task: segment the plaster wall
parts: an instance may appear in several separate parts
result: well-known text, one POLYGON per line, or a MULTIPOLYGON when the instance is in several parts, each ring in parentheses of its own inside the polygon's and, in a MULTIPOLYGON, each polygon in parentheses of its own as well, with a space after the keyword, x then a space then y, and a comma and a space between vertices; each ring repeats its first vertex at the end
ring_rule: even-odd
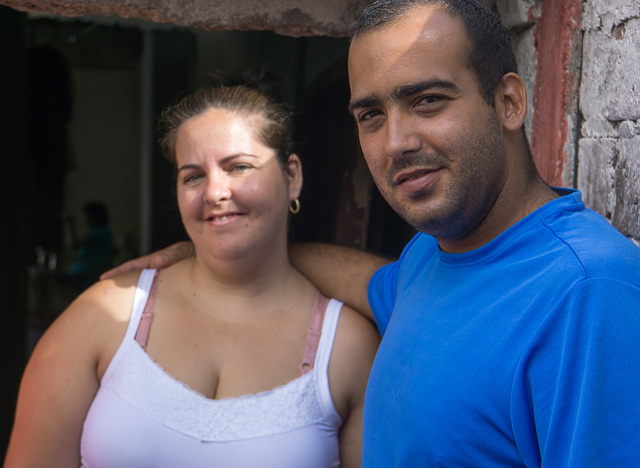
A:
POLYGON ((21 11, 44 12, 65 16, 80 16, 88 14, 115 15, 124 18, 137 18, 159 23, 170 23, 176 25, 202 28, 206 30, 218 29, 247 30, 270 30, 287 36, 344 36, 348 34, 355 19, 359 13, 369 2, 368 0, 326 0, 320 1, 298 0, 275 0, 267 2, 260 0, 192 0, 188 2, 180 0, 3 0, 0 3, 21 11))

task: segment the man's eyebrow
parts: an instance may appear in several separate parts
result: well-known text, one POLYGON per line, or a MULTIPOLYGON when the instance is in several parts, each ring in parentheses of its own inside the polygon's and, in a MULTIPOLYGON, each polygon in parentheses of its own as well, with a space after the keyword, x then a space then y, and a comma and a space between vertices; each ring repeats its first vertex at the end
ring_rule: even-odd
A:
POLYGON ((380 104, 381 100, 377 97, 373 95, 370 95, 363 98, 357 100, 350 103, 348 107, 349 112, 353 114, 355 109, 360 108, 367 108, 374 107, 380 104))
MULTIPOLYGON (((399 86, 394 89, 391 95, 391 99, 395 101, 411 96, 432 88, 439 88, 443 89, 454 90, 458 88, 453 82, 439 79, 432 79, 426 81, 399 86)), ((353 114, 355 109, 360 108, 368 108, 378 106, 383 100, 372 94, 352 102, 348 105, 348 110, 353 114)))
POLYGON ((402 98, 411 96, 432 88, 457 89, 457 87, 453 82, 439 79, 433 79, 426 81, 404 85, 395 88, 391 96, 392 100, 398 100, 402 98))

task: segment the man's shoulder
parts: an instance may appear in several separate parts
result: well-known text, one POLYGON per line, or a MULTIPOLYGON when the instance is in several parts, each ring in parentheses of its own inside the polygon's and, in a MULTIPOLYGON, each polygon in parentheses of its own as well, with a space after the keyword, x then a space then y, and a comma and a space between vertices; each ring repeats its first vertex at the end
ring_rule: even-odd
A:
POLYGON ((591 278, 600 277, 608 277, 616 279, 632 279, 636 282, 640 281, 640 248, 622 234, 600 215, 585 207, 582 211, 566 214, 545 220, 545 224, 553 233, 558 240, 566 246, 571 256, 584 268, 586 276, 591 278))

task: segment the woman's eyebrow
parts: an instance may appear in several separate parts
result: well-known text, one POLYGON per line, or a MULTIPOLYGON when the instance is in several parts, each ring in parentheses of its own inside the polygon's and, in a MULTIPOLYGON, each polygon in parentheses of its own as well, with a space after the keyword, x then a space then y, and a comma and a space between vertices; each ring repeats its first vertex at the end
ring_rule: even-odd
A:
MULTIPOLYGON (((249 153, 236 153, 223 158, 219 162, 219 164, 225 164, 238 158, 242 157, 246 157, 257 158, 257 156, 253 154, 249 153)), ((181 170, 192 169, 200 169, 202 166, 199 164, 190 163, 179 167, 177 170, 179 173, 181 170)))
POLYGON ((200 165, 196 164, 186 164, 182 166, 181 165, 178 169, 177 167, 177 172, 179 172, 183 170, 194 169, 199 169, 200 167, 200 165))

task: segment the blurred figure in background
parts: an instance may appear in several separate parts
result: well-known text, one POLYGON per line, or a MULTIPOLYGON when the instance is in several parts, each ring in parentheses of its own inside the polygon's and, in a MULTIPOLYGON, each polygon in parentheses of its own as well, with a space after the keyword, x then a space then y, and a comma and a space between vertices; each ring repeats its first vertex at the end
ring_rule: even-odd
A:
POLYGON ((109 224, 108 208, 101 202, 89 202, 83 208, 86 223, 89 229, 86 237, 79 238, 73 217, 66 217, 65 221, 69 227, 70 231, 71 242, 74 249, 76 258, 74 263, 65 271, 58 275, 59 281, 64 284, 81 289, 85 289, 99 279, 100 273, 111 266, 115 252, 112 233, 109 224))

